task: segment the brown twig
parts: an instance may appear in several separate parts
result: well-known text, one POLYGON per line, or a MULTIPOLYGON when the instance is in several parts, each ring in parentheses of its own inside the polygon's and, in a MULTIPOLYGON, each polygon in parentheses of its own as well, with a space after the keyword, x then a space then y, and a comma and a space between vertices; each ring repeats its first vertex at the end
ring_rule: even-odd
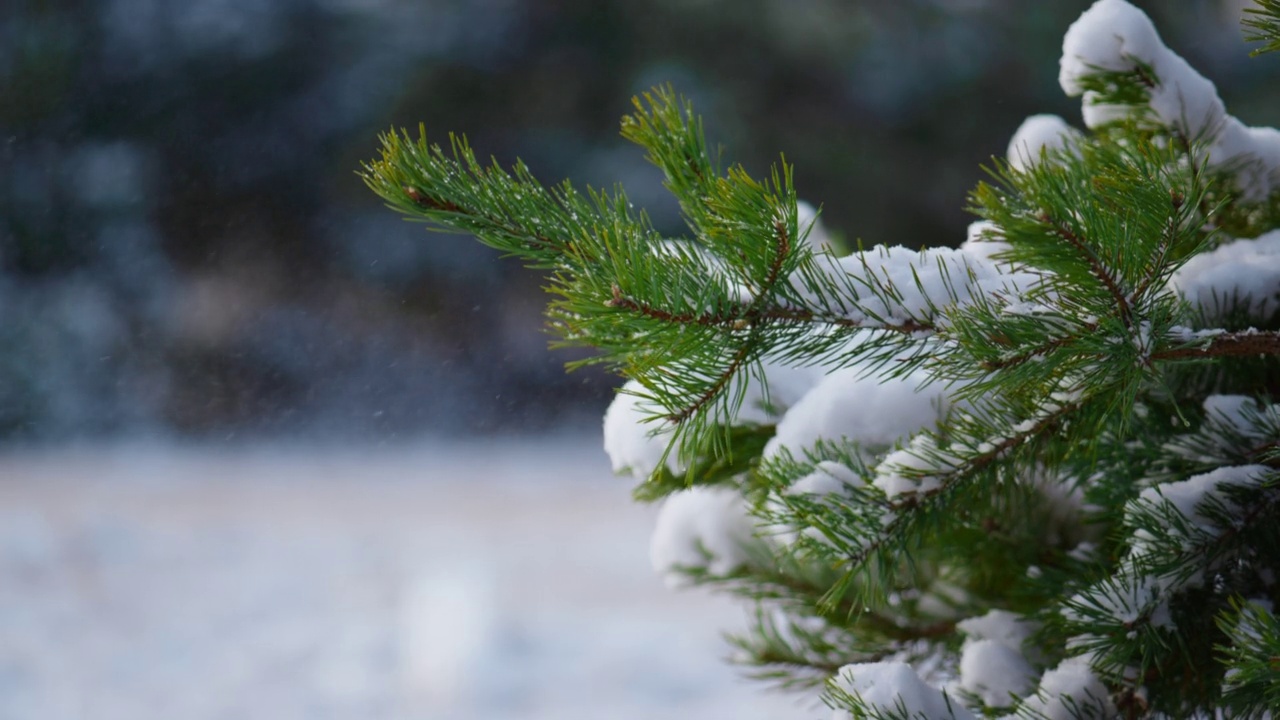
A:
POLYGON ((806 324, 813 323, 855 329, 878 329, 909 334, 935 331, 935 325, 909 320, 899 325, 873 324, 837 315, 820 314, 806 308, 791 308, 776 306, 763 307, 741 306, 728 311, 697 313, 675 313, 648 305, 625 296, 618 287, 614 286, 612 299, 606 302, 606 306, 627 310, 654 319, 677 324, 693 324, 708 327, 719 327, 737 330, 748 328, 762 322, 806 324))
MULTIPOLYGON (((720 393, 738 371, 754 349, 759 337, 759 325, 750 324, 749 333, 733 356, 730 362, 712 384, 688 406, 681 410, 668 416, 669 420, 677 424, 689 418, 706 406, 714 397, 720 393)), ((748 315, 759 310, 781 277, 781 270, 791 249, 791 242, 787 227, 780 221, 774 221, 775 237, 774 256, 760 291, 747 310, 748 315)))
POLYGON ((1079 252, 1084 258, 1090 267, 1090 271, 1106 288, 1112 296, 1117 306, 1120 316, 1126 327, 1132 327, 1132 309, 1116 278, 1104 267, 1095 254, 1088 246, 1081 237, 1064 224, 1053 220, 1046 214, 1041 214, 1041 221, 1051 226, 1056 234, 1079 252))
POLYGON ((429 209, 455 213, 466 214, 461 207, 450 201, 442 201, 431 197, 411 186, 405 185, 403 189, 407 196, 414 202, 420 206, 429 209))
POLYGON ((1255 330, 1217 335, 1207 345, 1200 347, 1182 347, 1156 352, 1151 355, 1151 360, 1175 360, 1220 357, 1234 357, 1256 355, 1280 355, 1280 332, 1255 330))
MULTIPOLYGON (((1001 370, 1023 364, 1036 357, 1040 357, 1075 342, 1080 339, 1080 334, 1072 334, 1062 337, 1053 339, 1017 355, 997 360, 985 361, 981 364, 983 368, 990 371, 1001 370)), ((1085 326, 1088 331, 1096 330, 1096 326, 1085 326)))
POLYGON ((678 412, 670 414, 666 418, 671 422, 677 424, 686 420, 702 408, 724 388, 745 362, 754 345, 754 334, 753 332, 734 354, 729 364, 713 384, 709 387, 692 403, 678 412))
POLYGON ((1057 427, 1065 416, 1081 407, 1081 402, 1064 404, 1034 423, 1025 430, 1015 433, 995 444, 987 451, 979 454, 961 466, 944 473, 937 488, 923 493, 908 494, 906 500, 890 503, 891 510, 898 512, 878 537, 857 554, 850 558, 853 567, 861 566, 870 557, 884 547, 889 537, 912 515, 902 515, 899 511, 918 507, 924 501, 940 495, 952 489, 958 479, 982 470, 997 462, 1005 452, 1025 442, 1048 432, 1057 427))
POLYGON ((501 232, 514 238, 528 238, 533 246, 553 249, 562 254, 569 254, 570 246, 564 243, 558 243, 543 235, 529 232, 524 228, 514 225, 503 223, 475 212, 448 200, 441 200, 433 197, 410 185, 406 185, 401 188, 412 202, 425 209, 447 212, 482 219, 497 227, 501 232))

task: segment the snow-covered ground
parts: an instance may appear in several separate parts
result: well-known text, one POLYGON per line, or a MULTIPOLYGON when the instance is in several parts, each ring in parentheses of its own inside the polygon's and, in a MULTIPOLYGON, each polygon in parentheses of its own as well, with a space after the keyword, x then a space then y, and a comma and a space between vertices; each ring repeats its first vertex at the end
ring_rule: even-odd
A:
POLYGON ((829 712, 789 696, 767 693, 726 667, 720 630, 741 622, 742 613, 723 599, 667 591, 648 566, 647 545, 655 509, 630 502, 628 482, 612 477, 594 438, 351 449, 276 447, 211 450, 137 446, 17 453, 0 456, 0 720, 114 720, 246 718, 462 719, 691 718, 825 718, 829 712))

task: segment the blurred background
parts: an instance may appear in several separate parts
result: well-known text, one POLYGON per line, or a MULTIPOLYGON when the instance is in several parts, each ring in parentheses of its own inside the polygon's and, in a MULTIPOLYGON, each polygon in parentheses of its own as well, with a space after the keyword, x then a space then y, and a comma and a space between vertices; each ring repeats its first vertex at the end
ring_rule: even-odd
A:
MULTIPOLYGON (((1088 2, 1025 3, 1014 0, 906 0, 889 4, 832 0, 591 0, 9 0, 0 6, 0 439, 9 444, 109 437, 382 439, 435 434, 526 433, 596 421, 617 381, 600 373, 564 374, 565 353, 547 352, 539 277, 468 239, 430 234, 383 208, 354 174, 375 153, 377 132, 423 122, 435 138, 466 131, 480 155, 527 162, 542 179, 608 187, 619 181, 674 236, 682 231, 677 211, 639 151, 617 135, 631 96, 666 81, 693 99, 726 158, 762 174, 781 152, 795 165, 801 196, 821 206, 831 229, 868 243, 955 244, 964 238, 965 194, 1028 113, 1055 112, 1078 124, 1078 104, 1063 97, 1056 82, 1061 35, 1088 2)), ((1238 26, 1240 0, 1145 2, 1169 43, 1217 83, 1231 110, 1248 122, 1275 121, 1280 65, 1247 57, 1238 26)))
MULTIPOLYGON (((333 578, 323 559, 347 553, 350 572, 366 572, 360 553, 383 546, 397 559, 486 538, 499 515, 481 513, 430 536, 422 518, 456 516, 445 499, 461 478, 490 493, 474 458, 513 448, 534 453, 523 469, 493 470, 513 487, 557 488, 564 498, 588 491, 564 478, 609 480, 598 446, 599 418, 619 380, 602 371, 563 372, 569 354, 547 350, 540 276, 466 238, 433 234, 385 209, 354 174, 376 152, 376 133, 423 122, 434 138, 465 131, 479 153, 508 164, 520 156, 547 183, 569 177, 581 186, 622 184, 665 233, 682 234, 678 212, 640 152, 617 135, 631 96, 667 81, 692 99, 726 158, 762 174, 781 152, 794 164, 802 198, 823 206, 827 226, 848 240, 907 245, 959 244, 967 224, 965 194, 1026 115, 1052 111, 1079 125, 1079 103, 1063 97, 1056 82, 1062 33, 1089 2, 1028 3, 1015 0, 182 0, 6 0, 0 4, 0 397, 1 585, 0 622, 36 633, 0 648, 0 717, 106 717, 71 705, 59 716, 34 688, 77 689, 96 706, 113 692, 141 703, 148 691, 210 676, 204 665, 174 665, 165 648, 179 632, 113 615, 104 606, 149 607, 142 617, 208 618, 142 580, 193 567, 220 568, 251 614, 292 592, 305 596, 333 578), (275 536, 273 515, 207 515, 192 508, 252 506, 260 486, 334 501, 312 507, 310 530, 275 536), (333 510, 357 495, 398 508, 404 491, 423 508, 419 524, 367 538, 358 519, 333 510), (135 622, 155 635, 154 655, 122 655, 129 633, 84 646, 93 632, 59 640, 69 618, 98 630, 135 622), (283 592, 263 579, 312 562, 283 592), (84 566, 117 583, 85 591, 84 566), (15 687, 40 713, 14 711, 15 687), (68 615, 52 619, 34 610, 52 603, 68 615), (312 531, 336 547, 298 540, 312 531)), ((1243 0, 1141 1, 1170 45, 1216 83, 1231 112, 1250 124, 1277 123, 1280 63, 1247 57, 1238 25, 1243 0)), ((321 674, 283 694, 270 717, 464 717, 467 704, 365 705, 352 715, 307 695, 343 683, 321 674)), ((506 597, 501 572, 456 584, 439 567, 396 561, 386 607, 413 607, 421 587, 442 588, 440 598, 506 597)), ((645 511, 627 506, 626 488, 615 482, 590 513, 641 513, 624 542, 642 575, 645 511)), ((514 717, 530 717, 546 679, 506 693, 514 717)), ((699 623, 692 635, 707 640, 691 654, 716 664, 715 627, 699 623)), ((313 647, 288 673, 313 672, 322 653, 313 647)), ((313 608, 313 628, 337 621, 336 609, 313 608)), ((251 653, 219 665, 261 667, 264 655, 251 653)), ((687 691, 650 691, 688 710, 687 691)), ((501 632, 485 652, 515 658, 501 632)), ((369 633, 401 637, 357 612, 369 633)), ((655 615, 685 630, 694 615, 655 615)), ((556 526, 558 502, 545 501, 546 518, 556 526)), ((646 584, 650 608, 666 596, 646 584)), ((219 717, 190 707, 176 717, 219 717)), ((374 652, 402 656, 366 637, 374 652)), ((383 698, 371 680, 359 692, 383 698)))

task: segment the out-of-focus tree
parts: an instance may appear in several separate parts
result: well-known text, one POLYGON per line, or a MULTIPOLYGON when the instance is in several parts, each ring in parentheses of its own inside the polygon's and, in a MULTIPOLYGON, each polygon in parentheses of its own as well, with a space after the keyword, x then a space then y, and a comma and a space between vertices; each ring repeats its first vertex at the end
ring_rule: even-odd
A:
MULTIPOLYGON (((0 430, 6 438, 48 439, 140 431, 219 437, 254 431, 395 435, 429 428, 468 431, 547 426, 602 409, 611 381, 598 373, 564 377, 537 329, 540 281, 474 244, 429 236, 381 211, 350 172, 381 128, 425 120, 434 133, 465 127, 479 151, 509 161, 519 155, 543 172, 604 186, 620 179, 662 228, 676 229, 678 218, 640 154, 618 138, 616 120, 636 91, 670 80, 694 98, 735 156, 757 172, 780 150, 801 167, 804 196, 829 203, 825 222, 876 243, 947 244, 963 238, 962 201, 978 163, 1001 151, 1008 134, 1029 111, 1071 111, 1051 90, 1060 28, 1087 4, 1001 0, 912 0, 900 3, 788 2, 783 0, 626 2, 479 0, 17 0, 0 5, 0 430)), ((1277 100, 1255 89, 1276 79, 1269 65, 1247 63, 1238 43, 1238 2, 1145 3, 1176 49, 1217 79, 1224 97, 1246 121, 1277 100)))

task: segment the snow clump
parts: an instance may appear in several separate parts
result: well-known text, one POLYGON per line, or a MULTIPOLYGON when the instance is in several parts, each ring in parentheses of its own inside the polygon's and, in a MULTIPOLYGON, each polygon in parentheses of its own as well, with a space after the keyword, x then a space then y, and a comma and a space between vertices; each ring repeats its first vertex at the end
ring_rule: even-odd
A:
POLYGON ((1213 250, 1192 256, 1169 280, 1169 288, 1211 317, 1221 317, 1234 307, 1245 309, 1251 317, 1266 321, 1280 310, 1280 230, 1275 230, 1251 239, 1240 239, 1224 243, 1213 250))
POLYGON ((993 610, 984 615, 962 621, 956 625, 967 637, 963 646, 960 663, 958 688, 979 697, 986 706, 995 708, 1011 706, 1035 687, 1036 673, 1023 652, 1023 644, 1038 626, 1014 613, 1002 610, 993 610))
MULTIPOLYGON (((604 448, 611 460, 613 471, 617 474, 630 474, 636 479, 642 481, 650 476, 661 464, 672 434, 672 428, 661 421, 645 422, 646 419, 660 414, 660 408, 643 398, 643 386, 633 380, 625 383, 607 409, 604 418, 604 448)), ((668 467, 674 472, 680 471, 674 464, 674 453, 668 457, 668 467)))
POLYGON ((1149 107, 1156 121, 1191 140, 1209 143, 1209 166, 1217 167, 1229 163, 1244 163, 1236 179, 1247 200, 1261 200, 1280 187, 1280 131, 1273 128, 1247 126, 1227 114, 1213 83, 1193 69, 1186 61, 1163 44, 1151 20, 1142 11, 1123 0, 1099 0, 1069 28, 1064 38, 1059 77, 1060 85, 1068 96, 1083 96, 1083 121, 1091 129, 1132 116, 1133 108, 1099 103, 1097 92, 1084 90, 1083 80, 1099 70, 1122 72, 1141 71, 1145 65, 1154 75, 1149 92, 1149 107))
MULTIPOLYGON (((845 665, 836 675, 832 685, 836 690, 859 698, 869 710, 887 714, 896 713, 899 708, 905 708, 908 717, 921 717, 933 720, 976 720, 974 715, 959 703, 941 691, 926 684, 909 664, 894 661, 845 665)), ((832 716, 833 720, 852 720, 853 716, 842 710, 836 710, 832 716)))
MULTIPOLYGON (((647 396, 647 392, 639 382, 632 380, 623 385, 606 411, 603 423, 604 448, 611 460, 612 468, 616 474, 628 474, 638 481, 645 481, 661 465, 665 454, 668 469, 676 474, 683 470, 678 461, 678 447, 666 452, 674 434, 674 427, 665 419, 663 409, 647 396)), ((763 368, 763 379, 744 374, 736 377, 733 386, 725 391, 732 396, 740 385, 743 401, 735 416, 728 419, 733 425, 760 425, 776 423, 786 410, 797 403, 823 375, 818 370, 766 364, 763 368)))
POLYGON ((1001 239, 1000 228, 993 222, 986 220, 982 220, 971 223, 968 228, 966 240, 958 247, 961 251, 983 261, 994 262, 996 254, 1009 249, 1009 244, 1001 239))
POLYGON ((899 441, 924 428, 936 425, 945 408, 945 389, 941 383, 926 385, 927 377, 919 373, 897 378, 882 379, 866 373, 865 368, 853 367, 832 372, 820 381, 791 408, 778 424, 775 436, 769 441, 764 452, 766 458, 776 456, 783 447, 789 449, 793 455, 811 447, 820 439, 853 441, 866 451, 883 452, 899 441))
POLYGON ((690 581, 680 570, 703 569, 713 575, 727 575, 749 561, 748 549, 756 542, 754 521, 748 513, 744 499, 734 488, 694 487, 671 495, 666 499, 658 516, 651 542, 650 555, 653 567, 671 588, 683 587, 690 581))
POLYGON ((1026 171, 1039 163, 1042 151, 1060 150, 1067 146, 1079 133, 1058 116, 1050 114, 1037 114, 1029 117, 1018 127, 1009 143, 1006 155, 1010 166, 1019 171, 1026 171))
POLYGON ((1116 710, 1106 687, 1090 668, 1086 659, 1081 657, 1073 657, 1065 660, 1054 669, 1047 671, 1042 675, 1036 694, 1024 701, 1020 707, 1018 717, 1042 718, 1046 720, 1073 720, 1114 717, 1116 710))

